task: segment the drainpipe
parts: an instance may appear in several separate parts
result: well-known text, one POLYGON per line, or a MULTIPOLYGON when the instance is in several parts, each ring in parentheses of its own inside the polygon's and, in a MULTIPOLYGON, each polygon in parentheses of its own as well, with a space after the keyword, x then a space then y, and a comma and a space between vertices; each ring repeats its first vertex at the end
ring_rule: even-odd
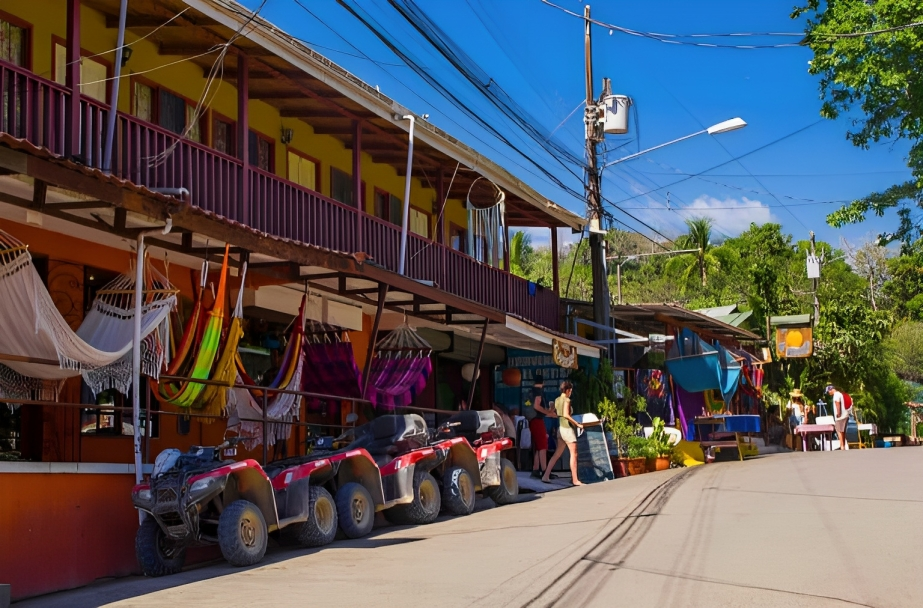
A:
MULTIPOLYGON (((143 474, 142 467, 140 424, 141 358, 141 328, 143 284, 144 236, 148 235, 161 234, 166 235, 172 230, 172 218, 168 216, 165 225, 162 229, 158 229, 140 232, 137 238, 137 254, 134 299, 134 316, 133 321, 134 329, 132 347, 132 370, 133 374, 132 407, 134 439, 134 460, 136 484, 141 482, 143 474)), ((150 420, 146 420, 146 433, 150 428, 150 420)), ((139 521, 143 520, 143 513, 139 511, 139 521)))
POLYGON ((401 119, 410 120, 408 150, 403 207, 402 223, 400 247, 398 272, 402 275, 406 275, 406 254, 408 231, 410 203, 410 197, 412 174, 413 146, 413 139, 415 120, 414 115, 404 115, 401 119))
POLYGON ((115 77, 112 82, 110 104, 110 109, 107 119, 107 125, 102 168, 103 173, 111 173, 113 143, 117 117, 117 108, 119 93, 120 76, 122 68, 122 63, 127 14, 127 8, 128 0, 121 0, 115 59, 115 77))

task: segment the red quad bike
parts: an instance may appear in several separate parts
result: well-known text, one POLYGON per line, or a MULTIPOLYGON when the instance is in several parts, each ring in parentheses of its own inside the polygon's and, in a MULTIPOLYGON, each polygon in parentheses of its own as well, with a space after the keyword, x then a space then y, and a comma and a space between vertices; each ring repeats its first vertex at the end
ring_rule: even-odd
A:
POLYGON ((389 519, 397 523, 423 524, 434 521, 440 512, 440 496, 437 482, 428 471, 440 463, 440 453, 427 445, 429 434, 421 416, 383 416, 354 430, 355 440, 343 449, 276 461, 263 468, 255 460, 221 461, 222 451, 239 443, 235 437, 216 447, 194 447, 184 454, 174 449, 164 451, 157 457, 150 483, 136 485, 131 496, 136 507, 148 514, 136 535, 136 555, 145 575, 158 576, 179 572, 184 564, 186 547, 196 544, 218 544, 227 562, 238 567, 256 564, 265 556, 269 533, 288 528, 302 545, 316 547, 333 542, 338 524, 349 538, 358 538, 371 532, 376 511, 385 509, 389 519))
POLYGON ((133 487, 132 498, 134 506, 147 514, 136 535, 136 555, 144 575, 160 576, 179 572, 184 564, 186 549, 195 544, 218 544, 225 559, 234 566, 246 566, 258 563, 265 554, 269 533, 291 524, 303 522, 308 518, 304 509, 298 513, 277 512, 275 496, 269 479, 260 464, 251 459, 235 462, 221 457, 236 455, 236 436, 215 447, 193 446, 186 454, 172 448, 161 452, 156 459, 150 481, 133 487))
POLYGON ((473 512, 478 490, 499 505, 511 504, 516 501, 519 490, 516 470, 511 461, 502 456, 502 452, 513 447, 512 440, 505 437, 502 421, 494 411, 469 411, 458 412, 438 429, 431 441, 432 447, 439 453, 441 462, 435 470, 441 480, 443 509, 451 515, 467 515, 473 512))
POLYGON ((376 511, 382 511, 390 522, 404 524, 426 524, 436 520, 440 511, 441 503, 438 482, 430 472, 441 463, 442 453, 428 445, 429 435, 425 421, 419 415, 384 415, 343 435, 354 434, 354 441, 345 448, 334 451, 316 451, 307 456, 276 461, 266 467, 281 511, 290 501, 296 506, 308 502, 310 515, 305 523, 296 533, 302 544, 321 545, 332 542, 338 525, 348 538, 361 538, 372 530, 376 511))

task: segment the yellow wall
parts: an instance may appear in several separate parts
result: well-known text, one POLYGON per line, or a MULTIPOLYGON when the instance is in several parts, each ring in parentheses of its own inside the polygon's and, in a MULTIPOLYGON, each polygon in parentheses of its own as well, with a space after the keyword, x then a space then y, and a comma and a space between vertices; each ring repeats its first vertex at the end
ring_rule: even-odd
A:
MULTIPOLYGON (((251 100, 249 121, 251 128, 275 140, 275 173, 281 177, 287 177, 287 147, 279 141, 281 128, 292 128, 295 135, 289 147, 322 161, 319 172, 321 193, 330 197, 330 167, 352 174, 352 152, 333 136, 315 134, 313 128, 303 120, 280 117, 278 110, 263 101, 251 100)), ((195 102, 201 97, 206 76, 200 67, 177 56, 159 55, 157 43, 149 39, 132 44, 133 53, 122 74, 140 75, 195 102)), ((32 45, 33 71, 52 80, 52 35, 64 39, 66 32, 66 0, 30 0, 19 2, 4 2, 1 9, 32 24, 32 45)), ((379 188, 403 199, 404 180, 392 166, 374 163, 368 154, 362 153, 362 172, 366 187, 364 206, 367 213, 374 213, 374 189, 379 188)), ((91 53, 105 53, 116 46, 117 29, 106 29, 104 14, 83 5, 81 15, 81 46, 91 53)), ((211 109, 233 120, 237 120, 237 95, 235 86, 222 82, 216 89, 210 105, 211 109)), ((414 177, 411 188, 411 204, 433 214, 434 190, 414 177)), ((445 213, 446 222, 466 227, 467 219, 461 201, 450 200, 445 213)), ((123 77, 120 87, 119 110, 130 112, 131 79, 123 77)), ((126 43, 137 42, 141 36, 129 30, 126 34, 126 43)), ((103 60, 114 63, 114 52, 99 56, 103 60)))

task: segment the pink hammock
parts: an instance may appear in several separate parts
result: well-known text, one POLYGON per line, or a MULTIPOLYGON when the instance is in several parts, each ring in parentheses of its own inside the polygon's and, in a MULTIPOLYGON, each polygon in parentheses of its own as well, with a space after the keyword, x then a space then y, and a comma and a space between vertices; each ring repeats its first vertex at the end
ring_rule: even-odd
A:
MULTIPOLYGON (((353 348, 351 342, 340 340, 337 333, 333 333, 333 341, 314 341, 306 342, 304 348, 305 360, 302 378, 302 391, 336 396, 344 400, 361 398, 361 373, 355 361, 353 348)), ((325 401, 317 398, 305 398, 307 410, 317 412, 326 408, 328 415, 335 414, 338 400, 325 401)))
POLYGON ((371 365, 368 397, 373 405, 391 409, 408 405, 422 392, 432 371, 432 363, 430 357, 432 350, 430 345, 405 323, 392 332, 377 345, 375 356, 371 365))

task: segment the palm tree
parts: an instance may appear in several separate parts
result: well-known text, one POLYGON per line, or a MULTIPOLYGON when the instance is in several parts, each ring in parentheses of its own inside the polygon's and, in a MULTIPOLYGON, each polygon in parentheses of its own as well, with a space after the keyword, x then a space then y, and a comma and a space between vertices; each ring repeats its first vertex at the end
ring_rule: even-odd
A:
POLYGON ((510 258, 510 269, 512 273, 523 278, 527 278, 527 272, 526 267, 529 261, 528 258, 532 252, 531 241, 531 234, 522 231, 518 231, 511 236, 510 243, 510 248, 509 252, 510 258))
POLYGON ((713 268, 719 266, 718 261, 712 252, 713 248, 711 241, 712 220, 706 217, 698 217, 685 220, 689 233, 677 240, 681 241, 682 248, 697 248, 699 252, 692 254, 694 262, 687 267, 685 275, 688 279, 693 270, 697 270, 704 288, 707 283, 707 269, 710 265, 713 268))

